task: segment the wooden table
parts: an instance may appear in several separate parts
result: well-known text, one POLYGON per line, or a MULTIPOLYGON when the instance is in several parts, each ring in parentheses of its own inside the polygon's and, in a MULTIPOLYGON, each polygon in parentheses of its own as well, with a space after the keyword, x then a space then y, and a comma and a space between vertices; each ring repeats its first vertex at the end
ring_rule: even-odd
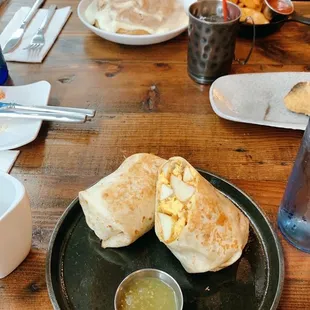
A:
MULTIPOLYGON (((21 153, 11 173, 25 184, 30 197, 33 217, 33 241, 31 253, 16 271, 0 282, 0 309, 51 309, 45 282, 45 260, 49 239, 57 220, 71 201, 76 197, 78 192, 116 169, 125 157, 137 152, 151 152, 166 158, 176 155, 183 156, 195 166, 211 171, 231 181, 249 194, 262 207, 275 227, 278 208, 303 132, 230 122, 217 117, 211 108, 208 97, 209 87, 196 84, 188 77, 186 69, 187 33, 160 45, 141 47, 122 46, 104 40, 91 33, 79 22, 76 11, 78 1, 47 0, 45 6, 53 3, 61 7, 68 4, 73 7, 73 14, 43 64, 9 63, 10 74, 16 86, 43 80, 49 81, 52 86, 49 104, 58 106, 89 107, 98 110, 94 121, 85 125, 72 125, 56 123, 44 123, 36 141, 20 148, 21 153)), ((310 71, 310 32, 308 26, 288 22, 278 33, 257 41, 253 56, 247 66, 233 65, 233 73, 292 71, 310 71)), ((279 235, 284 250, 286 269, 284 289, 279 309, 310 309, 310 256, 293 248, 279 235)), ((1 31, 20 6, 33 4, 31 0, 12 0, 0 9, 0 27, 1 31)), ((237 57, 245 56, 250 46, 250 41, 239 39, 237 46, 237 57)), ((296 10, 310 15, 310 3, 296 3, 296 10)))

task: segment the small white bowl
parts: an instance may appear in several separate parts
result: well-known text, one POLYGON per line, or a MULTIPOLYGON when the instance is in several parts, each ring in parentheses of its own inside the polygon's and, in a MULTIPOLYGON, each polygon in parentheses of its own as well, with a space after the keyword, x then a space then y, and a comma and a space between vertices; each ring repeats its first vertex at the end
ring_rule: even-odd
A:
MULTIPOLYGON (((135 35, 119 34, 105 31, 96 27, 92 25, 86 20, 85 16, 85 12, 88 6, 93 0, 81 0, 78 6, 77 10, 78 16, 82 23, 93 32, 97 35, 107 40, 117 43, 128 45, 147 45, 159 43, 169 40, 177 36, 187 29, 188 25, 186 25, 165 33, 145 35, 135 35)), ((183 0, 179 0, 179 1, 183 3, 183 0)))
POLYGON ((30 205, 28 196, 23 185, 18 180, 6 173, 0 171, 0 279, 5 277, 11 273, 14 269, 18 267, 28 254, 31 248, 32 234, 32 222, 30 205))

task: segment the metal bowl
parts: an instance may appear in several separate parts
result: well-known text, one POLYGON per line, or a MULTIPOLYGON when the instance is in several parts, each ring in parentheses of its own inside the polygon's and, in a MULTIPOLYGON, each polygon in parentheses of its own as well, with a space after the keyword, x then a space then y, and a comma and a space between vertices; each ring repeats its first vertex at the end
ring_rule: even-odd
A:
POLYGON ((175 294, 176 304, 177 305, 176 310, 182 310, 183 306, 183 295, 181 289, 179 285, 174 278, 165 272, 157 269, 142 269, 134 272, 130 274, 121 282, 116 291, 114 301, 114 310, 120 310, 119 304, 120 304, 123 291, 134 279, 148 277, 155 278, 159 279, 172 288, 175 294))
POLYGON ((287 13, 285 13, 278 11, 270 5, 268 0, 265 0, 264 3, 263 15, 270 21, 274 19, 275 17, 280 16, 286 16, 291 15, 294 11, 294 5, 291 0, 285 0, 285 4, 287 4, 291 9, 292 10, 287 13))

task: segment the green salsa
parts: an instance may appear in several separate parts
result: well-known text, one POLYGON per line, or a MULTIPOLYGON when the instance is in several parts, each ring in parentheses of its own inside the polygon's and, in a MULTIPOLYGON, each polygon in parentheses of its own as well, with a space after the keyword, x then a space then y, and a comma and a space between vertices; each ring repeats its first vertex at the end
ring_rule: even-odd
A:
POLYGON ((128 286, 124 290, 121 299, 120 306, 119 310, 176 310, 176 301, 175 294, 172 288, 159 279, 155 278, 148 277, 144 278, 138 279, 131 281, 128 286))

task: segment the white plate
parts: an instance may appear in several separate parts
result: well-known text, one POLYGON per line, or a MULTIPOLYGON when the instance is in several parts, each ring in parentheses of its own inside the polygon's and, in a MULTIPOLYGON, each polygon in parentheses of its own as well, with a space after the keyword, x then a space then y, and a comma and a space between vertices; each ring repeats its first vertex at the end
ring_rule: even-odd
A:
POLYGON ((0 171, 2 171, 8 173, 11 169, 16 159, 20 152, 21 151, 17 151, 13 150, 15 151, 0 151, 0 171))
MULTIPOLYGON (((43 121, 38 120, 16 119, 4 118, 0 118, 0 151, 12 149, 22 146, 34 140, 37 136, 43 121)), ((1 100, 3 102, 10 103, 9 102, 27 105, 47 106, 49 97, 51 86, 47 81, 41 81, 39 82, 22 86, 0 86, 0 89, 5 92, 6 98, 1 100)))
MULTIPOLYGON (((177 36, 187 29, 187 25, 178 28, 169 32, 160 34, 142 35, 130 35, 113 33, 102 30, 90 24, 86 19, 84 14, 88 6, 93 0, 81 0, 78 6, 77 12, 80 20, 84 25, 97 35, 107 40, 117 43, 129 45, 147 45, 159 43, 169 40, 177 36)), ((183 0, 177 0, 179 1, 183 4, 183 0)))
POLYGON ((284 104, 284 98, 294 85, 299 82, 310 81, 310 73, 302 72, 284 72, 282 73, 261 73, 230 75, 219 78, 212 84, 209 94, 211 104, 214 111, 218 116, 232 121, 262 125, 285 128, 305 130, 309 117, 305 115, 295 113, 287 110, 284 104))

